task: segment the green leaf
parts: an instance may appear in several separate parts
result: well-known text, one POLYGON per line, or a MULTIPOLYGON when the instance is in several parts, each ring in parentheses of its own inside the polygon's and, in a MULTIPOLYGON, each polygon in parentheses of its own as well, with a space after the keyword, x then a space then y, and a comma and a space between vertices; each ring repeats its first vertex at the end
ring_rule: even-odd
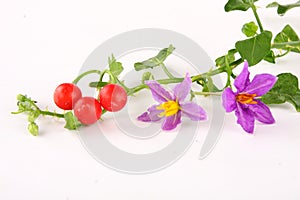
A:
MULTIPOLYGON (((227 12, 235 10, 246 11, 250 8, 253 3, 252 3, 252 0, 229 0, 226 4, 224 8, 226 12, 227 12)), ((253 2, 255 2, 258 0, 254 0, 253 2)))
POLYGON ((227 54, 216 59, 215 62, 217 67, 226 67, 225 57, 227 56, 227 61, 229 64, 235 61, 235 56, 233 55, 237 52, 236 49, 233 49, 229 50, 227 54))
POLYGON ((142 82, 144 85, 145 81, 151 80, 154 80, 154 77, 151 72, 145 72, 142 76, 142 82))
POLYGON ((275 64, 275 58, 276 58, 274 53, 271 49, 270 51, 264 58, 265 61, 275 64))
POLYGON ((38 125, 34 122, 30 122, 32 123, 29 123, 27 128, 30 133, 34 136, 37 136, 38 134, 38 129, 39 131, 38 125))
POLYGON ((18 94, 17 96, 17 100, 22 102, 26 101, 27 97, 26 95, 18 94))
POLYGON ((134 64, 134 67, 136 71, 139 71, 145 69, 153 68, 162 64, 165 60, 175 49, 171 44, 168 48, 165 48, 160 51, 156 56, 142 62, 138 62, 134 64))
POLYGON ((202 92, 220 92, 223 90, 221 90, 214 84, 212 83, 214 82, 207 82, 209 83, 205 84, 202 90, 202 92))
POLYGON ((29 122, 33 122, 39 117, 40 113, 40 111, 38 110, 33 110, 35 111, 31 111, 28 115, 28 120, 29 122))
POLYGON ((298 84, 298 78, 294 75, 290 73, 284 73, 277 75, 278 79, 274 86, 273 87, 269 92, 262 96, 261 100, 265 103, 268 104, 281 104, 287 102, 291 103, 296 109, 299 113, 300 111, 300 90, 298 84))
POLYGON ((291 51, 298 53, 300 53, 300 42, 299 44, 295 46, 289 45, 289 43, 294 42, 299 42, 299 38, 297 34, 290 25, 286 25, 280 33, 278 33, 274 39, 274 45, 279 44, 287 44, 277 48, 281 49, 291 51))
POLYGON ((112 71, 110 72, 116 76, 120 75, 124 68, 123 69, 122 63, 116 61, 115 57, 114 56, 113 54, 110 59, 110 56, 108 59, 109 66, 109 70, 112 71))
POLYGON ((65 126, 63 127, 70 130, 75 130, 79 128, 79 127, 83 125, 78 121, 78 120, 73 114, 70 110, 69 112, 68 112, 64 114, 64 118, 66 122, 65 126))
POLYGON ((291 103, 296 108, 297 112, 300 112, 300 91, 298 90, 293 97, 288 99, 287 101, 291 103))
POLYGON ((247 60, 250 66, 256 65, 258 63, 268 55, 271 49, 272 32, 268 31, 264 31, 256 36, 249 39, 244 40, 236 42, 235 46, 237 50, 243 59, 247 60))
POLYGON ((271 3, 267 5, 267 8, 277 7, 277 13, 281 16, 282 16, 289 10, 296 7, 300 7, 300 1, 297 1, 297 2, 290 4, 288 4, 282 5, 276 2, 271 3))
POLYGON ((95 88, 99 88, 103 87, 109 83, 107 82, 91 82, 90 81, 89 86, 95 88))
POLYGON ((216 85, 214 84, 212 79, 211 77, 207 77, 203 84, 203 87, 202 92, 219 92, 223 90, 218 89, 216 85))
POLYGON ((248 23, 247 23, 243 25, 242 30, 242 31, 247 37, 251 37, 256 35, 257 33, 258 27, 253 21, 248 23))

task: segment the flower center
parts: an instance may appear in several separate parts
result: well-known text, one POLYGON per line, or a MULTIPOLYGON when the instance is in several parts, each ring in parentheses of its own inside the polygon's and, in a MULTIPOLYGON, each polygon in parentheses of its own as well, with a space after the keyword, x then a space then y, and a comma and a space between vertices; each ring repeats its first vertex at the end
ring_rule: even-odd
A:
POLYGON ((254 97, 258 96, 255 94, 251 94, 241 93, 242 94, 238 94, 236 97, 236 101, 237 101, 243 104, 257 104, 257 101, 254 100, 254 97))
POLYGON ((174 101, 170 100, 170 101, 165 102, 161 104, 156 108, 159 110, 163 110, 165 111, 160 114, 160 117, 164 116, 168 117, 169 116, 175 115, 179 110, 180 108, 178 103, 174 101))

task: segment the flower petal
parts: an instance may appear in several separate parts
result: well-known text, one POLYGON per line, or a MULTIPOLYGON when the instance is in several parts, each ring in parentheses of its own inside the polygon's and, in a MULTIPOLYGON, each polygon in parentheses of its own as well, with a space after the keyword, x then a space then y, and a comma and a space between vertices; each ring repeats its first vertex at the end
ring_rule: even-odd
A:
POLYGON ((153 97, 157 102, 162 103, 173 99, 170 93, 163 88, 157 81, 148 81, 147 80, 146 85, 148 85, 151 91, 153 97))
POLYGON ((270 74, 259 74, 255 76, 251 82, 244 90, 245 93, 252 94, 257 94, 257 96, 261 96, 268 92, 273 86, 276 83, 277 77, 270 74))
POLYGON ((188 117, 192 120, 196 121, 203 120, 207 119, 207 117, 206 113, 203 108, 196 104, 197 103, 191 102, 187 102, 189 103, 180 104, 180 108, 182 112, 182 114, 188 117))
POLYGON ((249 76, 250 74, 248 70, 248 63, 246 60, 244 63, 244 67, 242 71, 236 78, 234 82, 235 87, 237 88, 238 92, 239 93, 245 90, 243 89, 248 86, 247 85, 250 83, 249 76))
POLYGON ((250 108, 253 112, 256 119, 261 122, 267 124, 273 124, 275 121, 269 108, 269 107, 259 100, 255 100, 257 101, 257 104, 249 105, 249 110, 250 108))
POLYGON ((223 91, 222 96, 222 102, 224 109, 225 107, 226 112, 233 112, 231 111, 236 110, 236 97, 235 93, 230 89, 232 88, 227 88, 223 91))
POLYGON ((189 78, 189 74, 187 73, 183 81, 175 86, 174 89, 174 95, 176 99, 179 102, 183 101, 186 98, 190 91, 192 82, 190 76, 189 78))
POLYGON ((254 113, 252 111, 247 108, 245 108, 239 103, 237 103, 237 111, 236 109, 235 113, 237 117, 238 118, 237 123, 240 124, 245 131, 252 134, 254 130, 254 118, 255 120, 254 113))
POLYGON ((162 125, 162 130, 172 130, 176 128, 178 124, 182 123, 181 122, 181 112, 180 110, 177 114, 170 116, 166 117, 162 125))
POLYGON ((159 105, 154 105, 147 109, 148 112, 145 112, 142 114, 137 118, 139 121, 148 122, 153 122, 158 121, 162 118, 158 116, 160 115, 159 114, 164 111, 156 109, 159 105))

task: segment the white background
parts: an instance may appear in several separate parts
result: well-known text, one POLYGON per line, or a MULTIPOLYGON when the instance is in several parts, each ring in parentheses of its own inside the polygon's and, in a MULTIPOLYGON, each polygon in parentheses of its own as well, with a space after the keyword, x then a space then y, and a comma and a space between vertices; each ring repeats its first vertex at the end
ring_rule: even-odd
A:
MULTIPOLYGON (((53 91, 59 83, 72 81, 85 59, 96 47, 109 38, 122 32, 138 28, 162 28, 176 31, 189 37, 201 45, 213 60, 234 46, 235 41, 244 38, 240 30, 243 23, 254 20, 252 13, 233 12, 224 13, 225 0, 205 1, 188 0, 184 1, 159 0, 145 1, 136 0, 132 1, 92 1, 88 0, 62 1, 17 0, 8 1, 0 0, 0 27, 1 105, 0 120, 1 124, 0 153, 0 199, 55 199, 59 200, 88 199, 228 199, 259 199, 270 200, 283 199, 296 200, 300 199, 300 164, 299 160, 300 150, 299 116, 290 105, 271 106, 277 124, 268 126, 257 124, 254 137, 243 133, 240 127, 235 124, 236 119, 233 113, 227 115, 222 136, 213 152, 205 160, 197 160, 205 135, 200 135, 185 156, 169 168, 156 173, 145 175, 129 175, 116 172, 103 166, 91 157, 81 144, 76 133, 63 129, 63 122, 50 118, 38 120, 41 130, 40 136, 34 137, 26 132, 26 115, 13 116, 9 113, 16 109, 15 95, 19 93, 25 93, 38 100, 41 107, 54 108, 52 97, 53 91)), ((299 9, 292 10, 283 17, 279 17, 274 9, 263 8, 268 2, 262 1, 259 13, 266 28, 276 32, 280 31, 289 22, 300 35, 299 9)), ((265 72, 275 74, 288 71, 300 76, 299 55, 292 54, 279 60, 275 66, 264 62, 250 69, 252 73, 265 72)))

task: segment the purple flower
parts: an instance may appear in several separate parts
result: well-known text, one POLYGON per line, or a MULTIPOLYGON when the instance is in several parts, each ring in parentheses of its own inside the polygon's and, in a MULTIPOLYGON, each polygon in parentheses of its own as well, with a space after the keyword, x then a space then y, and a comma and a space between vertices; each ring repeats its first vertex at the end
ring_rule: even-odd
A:
POLYGON ((253 133, 254 127, 254 123, 255 119, 263 123, 267 124, 271 124, 275 122, 275 121, 268 107, 261 101, 257 98, 268 92, 272 88, 275 83, 277 78, 270 74, 257 74, 250 83, 249 77, 248 64, 249 63, 245 62, 244 67, 242 71, 239 76, 237 76, 234 82, 237 92, 233 92, 230 88, 226 88, 222 94, 223 104, 226 112, 230 112, 234 111, 237 118, 237 123, 241 125, 244 130, 249 133, 253 133))
POLYGON ((205 120, 207 117, 205 112, 200 106, 195 103, 191 102, 183 102, 189 93, 191 88, 192 81, 187 73, 183 81, 175 86, 172 94, 167 91, 156 81, 147 81, 146 84, 150 89, 153 97, 159 104, 151 106, 147 111, 138 117, 138 120, 145 122, 154 122, 159 121, 163 118, 162 129, 165 130, 171 130, 177 127, 178 124, 181 123, 181 115, 189 117, 193 121, 205 120))

